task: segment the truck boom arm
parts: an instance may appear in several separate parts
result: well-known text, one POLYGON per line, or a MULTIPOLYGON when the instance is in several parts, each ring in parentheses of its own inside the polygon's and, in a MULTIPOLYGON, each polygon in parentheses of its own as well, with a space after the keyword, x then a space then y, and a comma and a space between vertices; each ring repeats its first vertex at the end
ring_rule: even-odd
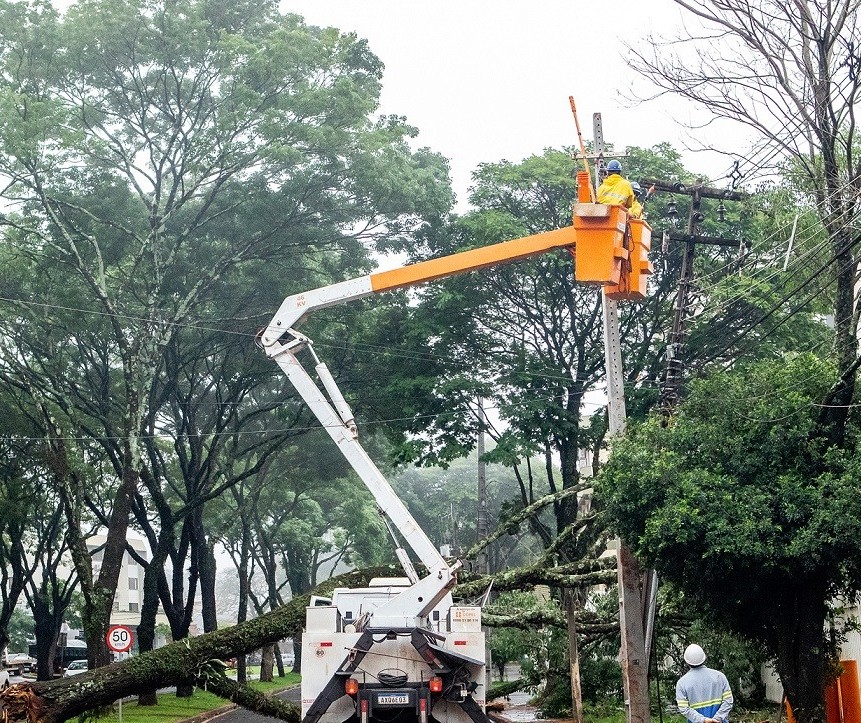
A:
POLYGON ((554 249, 567 248, 573 252, 576 232, 572 226, 491 245, 337 283, 287 297, 260 336, 260 342, 267 355, 275 360, 372 494, 380 511, 389 518, 405 541, 430 572, 419 581, 405 552, 399 550, 398 555, 412 584, 410 588, 378 610, 380 620, 394 620, 411 615, 425 617, 446 594, 455 581, 454 573, 460 566, 459 562, 449 565, 419 526, 360 444, 352 413, 327 368, 314 354, 311 341, 296 330, 308 315, 314 311, 366 297, 375 293, 418 285, 426 282, 545 253, 554 249), (328 398, 296 357, 301 350, 307 350, 314 356, 315 368, 328 398))
POLYGON ((270 356, 269 350, 287 330, 297 328, 306 317, 314 311, 366 297, 376 293, 423 284, 427 282, 541 254, 557 248, 573 248, 575 244, 575 232, 572 226, 491 245, 356 278, 287 297, 263 332, 262 345, 270 356))

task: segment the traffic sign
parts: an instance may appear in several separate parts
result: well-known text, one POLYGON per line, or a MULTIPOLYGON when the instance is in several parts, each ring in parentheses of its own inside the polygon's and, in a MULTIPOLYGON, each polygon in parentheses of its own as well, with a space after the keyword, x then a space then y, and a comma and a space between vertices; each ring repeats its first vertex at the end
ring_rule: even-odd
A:
POLYGON ((127 652, 132 647, 133 637, 132 631, 128 626, 117 625, 109 628, 106 635, 106 640, 108 648, 114 652, 127 652))

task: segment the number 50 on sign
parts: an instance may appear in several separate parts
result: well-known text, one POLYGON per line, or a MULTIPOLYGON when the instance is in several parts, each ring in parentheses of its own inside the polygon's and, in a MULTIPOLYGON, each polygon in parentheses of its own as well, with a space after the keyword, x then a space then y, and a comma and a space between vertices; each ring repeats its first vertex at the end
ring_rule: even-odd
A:
POLYGON ((132 646, 132 632, 130 628, 126 626, 113 626, 107 630, 106 638, 107 646, 111 651, 118 652, 127 652, 132 646))

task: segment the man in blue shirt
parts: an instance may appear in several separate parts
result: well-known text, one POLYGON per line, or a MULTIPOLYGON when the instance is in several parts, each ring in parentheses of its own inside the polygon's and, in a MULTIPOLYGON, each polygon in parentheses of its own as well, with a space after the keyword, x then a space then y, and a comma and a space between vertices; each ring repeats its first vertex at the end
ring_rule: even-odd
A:
POLYGON ((689 671, 678 680, 676 687, 676 698, 679 711, 691 723, 727 723, 734 701, 727 678, 723 673, 705 666, 706 655, 701 646, 694 644, 689 644, 684 653, 684 660, 690 667, 689 671))

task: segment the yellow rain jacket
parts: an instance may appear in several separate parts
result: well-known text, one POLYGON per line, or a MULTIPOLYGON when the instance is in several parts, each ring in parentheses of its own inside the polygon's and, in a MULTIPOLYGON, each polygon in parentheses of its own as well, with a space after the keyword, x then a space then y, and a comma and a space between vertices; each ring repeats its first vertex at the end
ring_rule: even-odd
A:
POLYGON ((630 217, 637 219, 641 219, 643 216, 643 207, 641 203, 635 198, 629 210, 630 217))
POLYGON ((629 210, 636 199, 631 183, 619 174, 614 173, 608 176, 598 188, 597 197, 597 203, 622 205, 629 210))

